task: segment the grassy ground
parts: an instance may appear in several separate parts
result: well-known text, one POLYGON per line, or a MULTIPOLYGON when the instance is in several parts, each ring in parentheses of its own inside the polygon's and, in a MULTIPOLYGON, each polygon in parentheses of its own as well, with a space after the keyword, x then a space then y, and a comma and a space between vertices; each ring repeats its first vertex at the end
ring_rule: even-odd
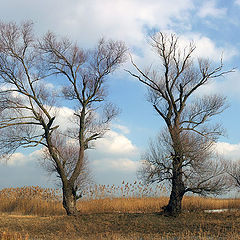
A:
POLYGON ((123 188, 119 187, 121 194, 117 193, 106 194, 109 189, 100 185, 100 190, 94 189, 102 194, 99 195, 95 194, 82 199, 78 204, 78 208, 81 213, 78 217, 70 217, 66 216, 61 204, 59 197, 59 192, 51 189, 43 189, 36 187, 30 187, 14 189, 5 189, 0 192, 0 240, 17 239, 15 240, 47 239, 89 239, 111 239, 115 240, 130 239, 142 240, 155 239, 200 239, 204 240, 209 239, 240 239, 240 199, 225 199, 190 197, 185 197, 183 203, 183 212, 180 216, 175 218, 165 216, 159 213, 162 206, 166 205, 168 198, 161 196, 153 196, 149 197, 142 195, 139 196, 139 190, 135 195, 130 191, 123 188), (202 210, 206 209, 229 209, 228 211, 220 213, 207 213, 202 210), (129 192, 127 196, 126 191, 129 192))
POLYGON ((240 211, 236 212, 214 213, 209 214, 205 213, 184 213, 175 219, 154 213, 108 213, 86 214, 75 217, 62 216, 46 217, 30 216, 8 215, 0 215, 0 239, 59 239, 117 239, 134 239, 138 240, 149 239, 232 239, 240 239, 240 211))

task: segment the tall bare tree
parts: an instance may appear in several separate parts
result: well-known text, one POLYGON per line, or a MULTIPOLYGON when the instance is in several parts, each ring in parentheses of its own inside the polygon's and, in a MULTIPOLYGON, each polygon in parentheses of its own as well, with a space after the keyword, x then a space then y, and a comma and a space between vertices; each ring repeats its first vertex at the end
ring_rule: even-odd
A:
POLYGON ((151 44, 154 51, 159 58, 161 64, 158 69, 153 69, 149 67, 145 71, 141 69, 131 60, 136 72, 128 71, 131 75, 148 87, 149 93, 149 100, 152 104, 155 110, 165 122, 167 131, 165 131, 158 137, 157 141, 151 143, 149 150, 146 154, 143 162, 142 177, 149 182, 157 182, 168 181, 171 186, 171 190, 170 199, 168 205, 164 208, 165 212, 175 215, 181 212, 181 204, 183 196, 187 192, 200 193, 216 193, 222 189, 223 183, 221 177, 223 171, 216 162, 212 161, 211 145, 222 132, 220 125, 210 126, 208 120, 212 117, 222 112, 226 106, 226 101, 225 97, 219 95, 201 96, 197 93, 198 89, 205 85, 212 79, 225 75, 228 71, 223 71, 223 67, 222 60, 219 66, 213 67, 209 60, 199 58, 196 62, 193 56, 195 46, 192 42, 187 46, 181 46, 181 42, 177 36, 173 34, 170 35, 159 32, 151 37, 151 44))
POLYGON ((229 174, 231 186, 236 187, 239 189, 240 189, 240 160, 236 161, 225 160, 225 167, 227 170, 228 176, 229 174))
POLYGON ((0 132, 0 145, 1 155, 4 159, 20 148, 41 146, 44 150, 46 158, 51 165, 53 170, 57 173, 61 180, 63 193, 63 205, 68 215, 77 214, 76 202, 79 196, 79 182, 84 177, 85 171, 86 150, 92 147, 92 142, 102 136, 108 130, 110 121, 118 114, 117 108, 113 105, 105 102, 107 94, 105 83, 110 73, 114 72, 125 60, 126 46, 121 42, 100 40, 94 50, 83 50, 66 38, 58 40, 54 34, 49 32, 39 41, 34 35, 31 23, 27 22, 20 25, 13 23, 0 23, 0 78, 2 82, 0 94, 0 132), (71 121, 68 127, 60 125, 57 113, 60 104, 68 99, 73 110, 71 121), (53 84, 53 88, 49 85, 49 81, 53 84))

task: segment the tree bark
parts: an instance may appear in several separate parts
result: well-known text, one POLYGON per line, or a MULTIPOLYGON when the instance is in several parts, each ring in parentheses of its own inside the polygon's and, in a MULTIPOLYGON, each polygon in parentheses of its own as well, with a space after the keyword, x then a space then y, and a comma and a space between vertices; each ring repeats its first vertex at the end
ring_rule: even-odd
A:
POLYGON ((76 197, 76 193, 74 189, 68 186, 67 187, 63 187, 63 207, 65 208, 67 215, 71 216, 72 215, 76 216, 78 213, 78 211, 76 205, 76 201, 77 201, 76 197))
POLYGON ((182 201, 185 191, 184 183, 182 177, 182 172, 181 161, 179 157, 176 157, 173 161, 173 170, 172 183, 172 187, 169 201, 167 206, 164 207, 164 212, 172 216, 176 216, 180 214, 182 209, 182 201), (179 166, 180 164, 180 168, 179 166))

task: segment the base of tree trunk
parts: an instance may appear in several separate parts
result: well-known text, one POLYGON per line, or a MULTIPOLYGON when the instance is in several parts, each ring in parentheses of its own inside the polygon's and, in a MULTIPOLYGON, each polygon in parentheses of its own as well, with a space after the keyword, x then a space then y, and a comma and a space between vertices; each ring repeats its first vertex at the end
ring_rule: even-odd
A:
POLYGON ((70 216, 75 216, 76 217, 80 215, 80 212, 78 211, 74 212, 67 212, 67 215, 70 216))
POLYGON ((183 194, 171 194, 170 199, 168 204, 162 208, 165 214, 169 215, 170 216, 178 216, 182 211, 182 202, 183 194))
POLYGON ((76 201, 75 197, 72 193, 72 192, 69 191, 69 192, 66 193, 65 191, 63 194, 63 206, 66 211, 67 215, 70 216, 75 216, 79 215, 79 211, 77 209, 76 205, 76 201))
POLYGON ((181 214, 181 210, 177 210, 172 207, 168 205, 167 205, 163 207, 162 208, 165 215, 170 216, 176 217, 177 216, 180 214, 181 214))
POLYGON ((70 205, 69 203, 66 205, 67 204, 63 204, 64 209, 65 209, 68 216, 75 216, 79 215, 79 211, 77 210, 76 206, 72 206, 70 202, 70 205))
POLYGON ((76 209, 67 209, 64 207, 68 216, 77 216, 81 213, 76 209))

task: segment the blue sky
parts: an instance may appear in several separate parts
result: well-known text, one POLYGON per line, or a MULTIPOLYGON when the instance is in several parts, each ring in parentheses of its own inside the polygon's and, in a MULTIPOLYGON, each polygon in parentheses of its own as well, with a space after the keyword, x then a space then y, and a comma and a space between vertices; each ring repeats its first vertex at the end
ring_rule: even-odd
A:
MULTIPOLYGON (((220 137, 217 147, 220 153, 229 158, 237 158, 240 154, 240 130, 239 125, 240 113, 239 109, 240 103, 240 13, 240 0, 147 0, 50 0, 39 1, 35 0, 0 0, 1 5, 0 12, 0 20, 5 21, 14 21, 18 23, 24 20, 32 20, 35 25, 35 31, 39 36, 49 30, 54 32, 61 36, 67 36, 84 48, 93 47, 101 36, 108 38, 125 41, 129 48, 135 61, 142 67, 149 65, 153 62, 154 56, 148 44, 148 33, 157 30, 176 33, 180 36, 183 42, 194 41, 197 47, 196 54, 202 57, 209 57, 216 65, 222 54, 226 68, 237 67, 236 71, 222 78, 212 82, 202 90, 202 94, 218 92, 227 96, 230 106, 224 113, 218 116, 216 120, 222 122, 227 131, 227 137, 220 137)), ((132 69, 131 63, 127 62, 122 69, 115 73, 109 82, 109 99, 121 108, 121 113, 113 124, 112 128, 105 138, 96 143, 96 149, 89 152, 89 158, 94 178, 97 183, 112 184, 120 184, 122 180, 133 181, 136 177, 136 171, 140 157, 148 145, 149 139, 157 134, 163 125, 163 121, 154 111, 152 107, 146 100, 146 88, 127 74, 123 68, 132 69)), ((55 178, 47 175, 38 164, 39 152, 35 148, 31 151, 16 153, 10 162, 0 165, 0 188, 30 185, 53 186, 55 178)), ((62 120, 71 113, 71 109, 62 106, 60 113, 62 120)))

